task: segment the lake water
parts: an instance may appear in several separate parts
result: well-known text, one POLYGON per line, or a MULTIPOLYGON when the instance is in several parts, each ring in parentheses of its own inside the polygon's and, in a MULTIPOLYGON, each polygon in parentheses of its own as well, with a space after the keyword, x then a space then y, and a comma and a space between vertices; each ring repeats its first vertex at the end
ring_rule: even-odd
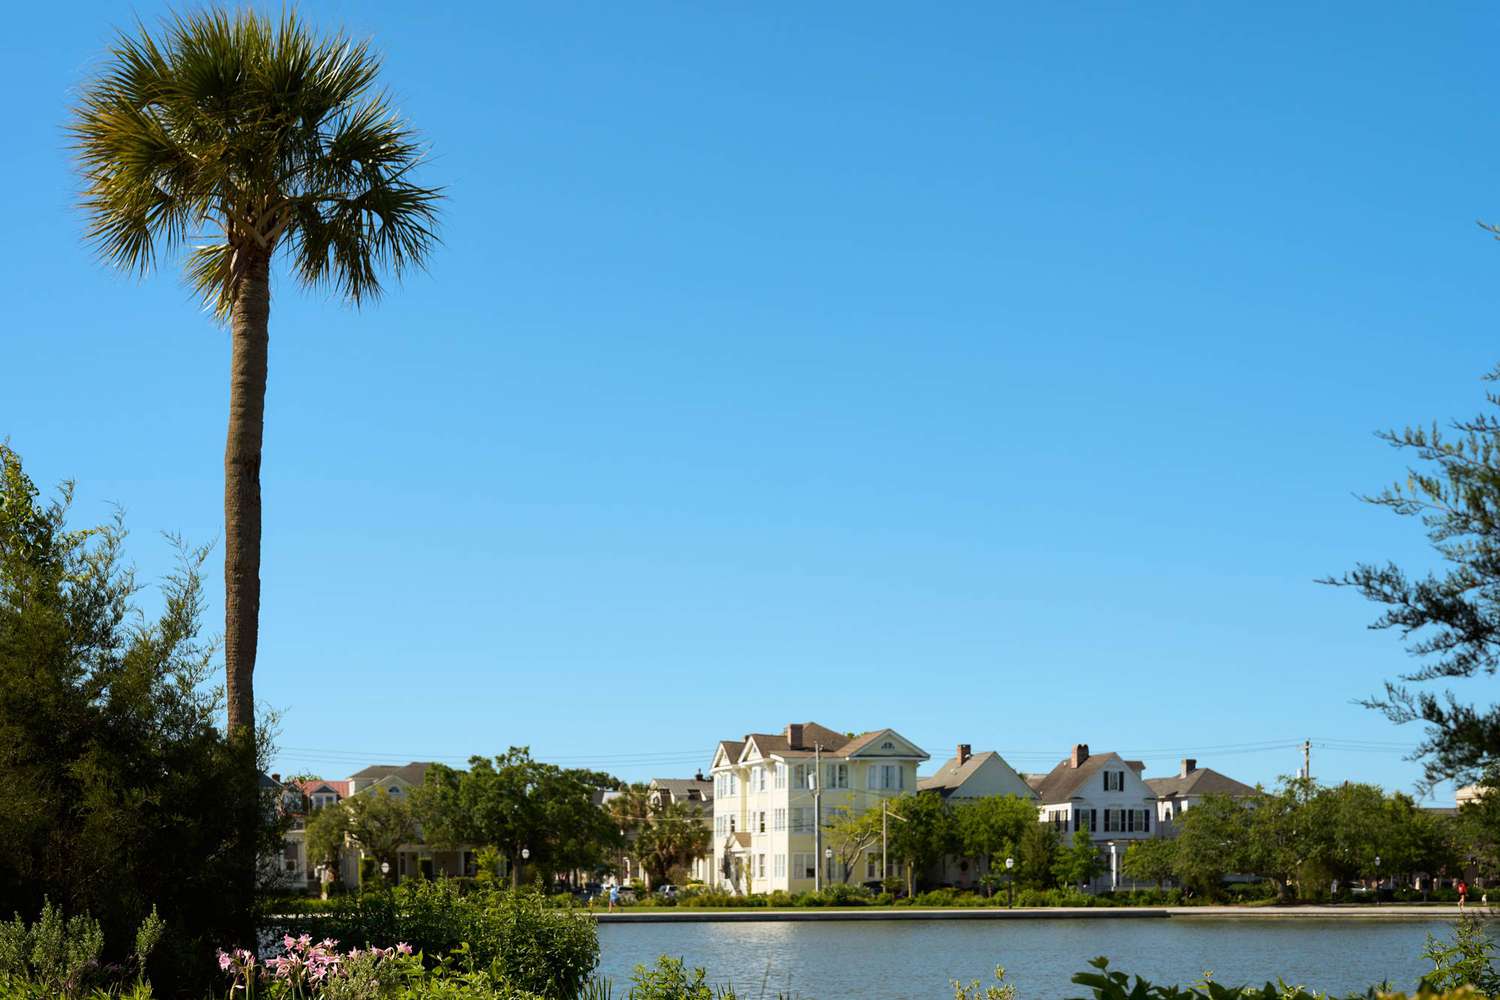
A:
POLYGON ((667 953, 706 969, 714 983, 732 983, 743 1000, 785 992, 813 1000, 950 1000, 950 979, 993 981, 993 966, 1004 965, 1022 1000, 1092 996, 1069 981, 1093 956, 1108 955, 1112 967, 1160 983, 1188 984, 1212 969, 1214 980, 1227 984, 1261 983, 1277 977, 1324 992, 1344 994, 1387 980, 1397 989, 1410 990, 1430 965, 1419 957, 1429 931, 1443 939, 1451 935, 1452 922, 1433 920, 1389 921, 1254 918, 1220 919, 1175 918, 766 923, 601 923, 601 973, 615 982, 617 996, 624 992, 633 967, 667 953))

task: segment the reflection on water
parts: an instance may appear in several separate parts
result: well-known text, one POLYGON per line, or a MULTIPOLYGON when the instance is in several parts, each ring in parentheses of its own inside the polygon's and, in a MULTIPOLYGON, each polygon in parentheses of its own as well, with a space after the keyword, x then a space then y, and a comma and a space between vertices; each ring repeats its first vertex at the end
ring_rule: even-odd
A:
POLYGON ((600 926, 601 972, 620 986, 628 981, 632 967, 668 953, 707 969, 713 981, 733 984, 743 1000, 785 991, 816 1000, 922 1000, 952 997, 949 979, 991 979, 995 964, 1004 965, 1022 1000, 1047 1000, 1085 994, 1068 980, 1094 956, 1107 955, 1113 967, 1159 982, 1189 983, 1210 972, 1219 983, 1259 983, 1278 977, 1325 992, 1348 993, 1384 981, 1409 990, 1429 965, 1419 957, 1428 932, 1447 937, 1452 924, 1436 920, 1381 922, 1261 918, 1241 919, 1147 919, 649 924, 604 924, 600 926))

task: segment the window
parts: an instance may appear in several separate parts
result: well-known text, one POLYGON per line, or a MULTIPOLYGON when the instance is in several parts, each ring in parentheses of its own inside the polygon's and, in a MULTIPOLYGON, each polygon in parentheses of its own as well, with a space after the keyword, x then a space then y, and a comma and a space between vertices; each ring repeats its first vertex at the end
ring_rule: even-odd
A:
POLYGON ((834 789, 847 789, 849 785, 849 765, 845 763, 826 765, 826 787, 834 789))
POLYGON ((766 833, 766 812, 763 810, 757 814, 757 832, 762 833, 766 833))
POLYGON ((766 876, 766 855, 762 853, 757 855, 757 878, 763 878, 766 876))
POLYGON ((778 878, 782 878, 786 876, 786 868, 787 856, 784 854, 776 854, 774 857, 774 877, 778 878))
POLYGON ((751 776, 751 786, 754 791, 764 791, 766 787, 766 780, 765 769, 762 765, 757 765, 752 769, 751 776))
POLYGON ((793 866, 792 877, 802 879, 816 879, 815 855, 811 853, 795 853, 793 857, 793 866))
POLYGON ((872 852, 866 855, 866 879, 869 880, 879 877, 879 863, 878 856, 872 852))
POLYGON ((774 787, 777 789, 785 789, 787 786, 787 766, 783 763, 777 763, 775 766, 774 779, 774 787))
POLYGON ((809 774, 809 767, 805 764, 799 764, 794 766, 793 771, 793 783, 794 787, 804 789, 810 787, 809 774))
POLYGON ((774 810, 773 819, 773 829, 777 831, 782 831, 786 830, 787 811, 784 807, 774 810))
POLYGON ((812 830, 811 807, 793 807, 791 811, 791 832, 808 832, 812 830))
POLYGON ((732 814, 729 817, 729 821, 728 832, 732 833, 736 832, 736 816, 732 814))
POLYGON ((727 788, 725 793, 727 797, 735 797, 738 793, 738 787, 739 783, 737 774, 732 772, 727 775, 727 788))
POLYGON ((715 818, 715 830, 716 834, 722 836, 728 832, 728 817, 725 815, 720 815, 715 818))

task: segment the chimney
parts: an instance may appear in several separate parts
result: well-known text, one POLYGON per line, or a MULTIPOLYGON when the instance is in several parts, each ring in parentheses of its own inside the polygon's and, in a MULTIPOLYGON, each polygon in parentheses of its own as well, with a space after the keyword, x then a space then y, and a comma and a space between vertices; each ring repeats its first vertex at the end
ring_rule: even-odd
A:
POLYGON ((700 768, 695 774, 695 781, 702 783, 706 781, 706 780, 700 768))
POLYGON ((1089 757, 1089 747, 1085 744, 1078 744, 1074 746, 1071 757, 1071 766, 1076 769, 1082 765, 1089 757))
POLYGON ((803 724, 793 723, 789 723, 786 728, 786 738, 790 749, 803 749, 803 732, 804 728, 803 724))
POLYGON ((1181 768, 1180 777, 1185 778, 1193 771, 1197 769, 1197 763, 1196 759, 1191 758, 1181 759, 1181 768))
POLYGON ((273 782, 280 784, 281 782, 281 774, 272 772, 270 776, 273 782))
POLYGON ((968 761, 972 755, 970 744, 958 744, 956 757, 960 767, 968 761))

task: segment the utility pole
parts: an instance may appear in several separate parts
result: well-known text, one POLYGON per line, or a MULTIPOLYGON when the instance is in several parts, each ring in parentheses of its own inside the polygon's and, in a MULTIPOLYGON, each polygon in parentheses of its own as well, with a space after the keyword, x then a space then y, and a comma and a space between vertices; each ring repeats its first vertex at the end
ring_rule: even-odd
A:
POLYGON ((1310 739, 1304 741, 1302 747, 1304 760, 1302 777, 1306 780, 1311 780, 1310 759, 1310 753, 1311 745, 1310 739))
POLYGON ((815 891, 820 891, 822 887, 824 862, 823 855, 821 816, 821 793, 822 783, 821 754, 821 743, 815 743, 815 764, 813 776, 814 806, 815 864, 815 891))
POLYGON ((888 857, 888 818, 894 818, 902 822, 908 822, 905 818, 890 812, 888 808, 888 802, 882 799, 882 891, 884 888, 883 884, 889 876, 888 857))

